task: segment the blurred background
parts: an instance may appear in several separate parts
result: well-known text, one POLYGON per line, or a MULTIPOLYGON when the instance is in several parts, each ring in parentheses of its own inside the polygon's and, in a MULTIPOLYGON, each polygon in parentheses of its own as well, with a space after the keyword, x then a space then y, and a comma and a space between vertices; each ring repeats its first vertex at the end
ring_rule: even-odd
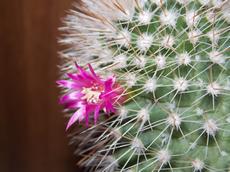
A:
POLYGON ((57 52, 60 48, 57 44, 57 37, 61 34, 56 30, 61 24, 61 19, 65 16, 66 12, 71 6, 73 0, 15 0, 11 1, 7 0, 1 0, 0 3, 0 90, 0 172, 67 172, 82 171, 76 168, 76 160, 72 153, 73 149, 68 144, 68 139, 65 130, 66 119, 63 118, 62 108, 58 103, 58 97, 60 89, 56 88, 55 80, 57 80, 59 74, 57 66, 59 63, 57 52))

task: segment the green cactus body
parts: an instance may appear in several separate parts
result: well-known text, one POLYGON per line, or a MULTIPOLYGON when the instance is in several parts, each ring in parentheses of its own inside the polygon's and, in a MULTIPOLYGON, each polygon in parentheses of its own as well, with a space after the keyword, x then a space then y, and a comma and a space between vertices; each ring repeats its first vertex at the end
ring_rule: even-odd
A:
MULTIPOLYGON (((104 75, 111 73, 115 75, 118 81, 125 89, 124 95, 127 97, 125 103, 119 106, 117 112, 110 120, 101 119, 101 123, 87 130, 92 132, 95 127, 105 126, 105 129, 101 131, 100 135, 94 136, 95 144, 107 143, 91 157, 100 157, 96 164, 92 165, 95 171, 128 171, 132 172, 171 171, 175 172, 204 171, 220 172, 229 171, 230 165, 230 67, 229 58, 230 34, 229 15, 230 11, 229 2, 198 0, 156 0, 130 1, 133 5, 124 5, 122 0, 118 1, 113 0, 110 4, 103 1, 99 3, 98 8, 104 3, 103 8, 115 9, 127 17, 108 17, 102 12, 95 12, 93 8, 88 10, 101 16, 92 17, 95 23, 106 25, 105 27, 87 25, 88 17, 82 18, 86 21, 82 27, 90 29, 79 33, 94 41, 83 43, 86 47, 82 48, 78 59, 83 65, 90 62, 98 72, 104 75), (84 61, 87 55, 88 61, 84 61)), ((70 18, 66 23, 73 33, 75 28, 69 24, 75 20, 70 18)), ((81 15, 77 15, 77 19, 81 21, 81 15)), ((79 14, 83 14, 77 10, 79 14)))

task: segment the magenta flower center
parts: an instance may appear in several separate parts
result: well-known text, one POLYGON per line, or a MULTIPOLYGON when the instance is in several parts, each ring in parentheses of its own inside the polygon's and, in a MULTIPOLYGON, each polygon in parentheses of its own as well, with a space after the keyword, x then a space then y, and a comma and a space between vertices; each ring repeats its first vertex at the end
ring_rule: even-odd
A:
POLYGON ((88 102, 86 103, 94 104, 99 103, 100 99, 101 98, 99 98, 103 90, 99 89, 99 87, 97 86, 92 86, 94 87, 87 88, 83 88, 81 93, 85 95, 82 97, 82 100, 86 100, 88 102))

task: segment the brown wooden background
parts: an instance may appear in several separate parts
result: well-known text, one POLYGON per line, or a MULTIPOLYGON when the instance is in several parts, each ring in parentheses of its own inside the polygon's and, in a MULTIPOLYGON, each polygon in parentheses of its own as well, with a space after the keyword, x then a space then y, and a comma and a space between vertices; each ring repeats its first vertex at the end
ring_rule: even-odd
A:
POLYGON ((57 65, 59 61, 56 53, 58 49, 56 42, 58 34, 57 27, 61 25, 60 18, 64 16, 67 9, 71 7, 71 0, 1 0, 0 3, 0 172, 69 172, 78 171, 75 166, 76 162, 71 149, 68 145, 68 140, 64 131, 65 125, 65 120, 62 113, 62 107, 57 104, 57 100, 59 89, 56 88, 55 81, 58 77, 58 72, 57 65))

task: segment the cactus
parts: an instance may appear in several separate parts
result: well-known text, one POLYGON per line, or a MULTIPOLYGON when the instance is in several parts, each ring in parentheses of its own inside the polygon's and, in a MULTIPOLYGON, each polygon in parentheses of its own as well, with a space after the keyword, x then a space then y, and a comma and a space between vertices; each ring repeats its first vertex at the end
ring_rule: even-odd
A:
POLYGON ((115 98, 125 97, 124 101, 115 105, 115 111, 111 113, 101 110, 99 120, 94 124, 93 115, 88 116, 90 123, 88 127, 81 123, 75 127, 82 126, 83 130, 81 133, 72 131, 71 138, 72 143, 76 143, 76 153, 84 157, 79 163, 90 171, 114 172, 112 171, 145 172, 158 171, 187 172, 191 171, 198 172, 204 171, 221 172, 229 171, 230 167, 230 65, 229 61, 230 53, 229 49, 230 43, 230 2, 218 0, 93 0, 83 0, 76 3, 64 21, 65 25, 60 29, 65 33, 60 41, 61 44, 67 45, 68 48, 60 53, 64 62, 61 68, 64 73, 76 73, 75 62, 84 68, 89 62, 97 74, 104 78, 113 75, 123 90, 121 95, 115 98))

